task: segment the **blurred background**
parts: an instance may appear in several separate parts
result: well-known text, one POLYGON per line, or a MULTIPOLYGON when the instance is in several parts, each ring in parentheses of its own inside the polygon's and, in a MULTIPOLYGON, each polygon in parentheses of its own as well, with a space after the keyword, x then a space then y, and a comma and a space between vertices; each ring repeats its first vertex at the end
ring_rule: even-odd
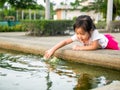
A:
POLYGON ((0 26, 3 30, 0 30, 0 31, 29 31, 31 32, 33 30, 34 31, 36 30, 43 34, 45 33, 42 31, 47 31, 48 36, 49 35, 53 35, 57 33, 63 34, 64 33, 63 30, 65 30, 66 32, 70 32, 68 31, 72 30, 72 25, 74 21, 79 15, 90 15, 96 25, 97 29, 101 29, 99 30, 102 31, 107 32, 105 31, 114 32, 119 32, 120 24, 119 19, 120 21, 120 0, 0 0, 0 26), (63 25, 59 23, 59 25, 65 26, 67 28, 63 28, 62 33, 61 30, 56 32, 55 30, 59 29, 58 27, 57 29, 53 23, 54 30, 53 28, 49 31, 45 30, 46 26, 52 26, 50 25, 45 25, 41 24, 37 21, 47 21, 45 20, 63 21, 64 22, 69 20, 71 25, 67 25, 65 22, 63 25), (34 21, 40 24, 37 25, 37 26, 31 25, 31 24, 27 26, 27 25, 25 25, 25 22, 27 22, 27 24, 32 22, 34 21), (12 30, 12 29, 8 27, 4 27, 2 26, 7 26, 5 25, 12 26, 19 25, 14 29, 20 29, 18 30, 12 30), (33 26, 32 27, 32 30, 28 30, 31 28, 31 27, 27 27, 29 26, 33 26), (21 26, 20 23, 23 24, 24 21, 24 26, 21 26), (40 25, 42 25, 42 27, 38 26, 40 25), (72 24, 71 21, 72 21, 73 21, 72 24))

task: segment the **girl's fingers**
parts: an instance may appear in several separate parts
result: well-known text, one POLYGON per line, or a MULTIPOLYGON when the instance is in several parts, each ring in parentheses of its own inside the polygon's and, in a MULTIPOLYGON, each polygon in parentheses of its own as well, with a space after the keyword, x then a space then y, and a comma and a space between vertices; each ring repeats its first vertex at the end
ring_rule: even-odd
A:
POLYGON ((46 50, 44 57, 47 59, 49 59, 51 55, 50 54, 49 49, 47 52, 46 50))
POLYGON ((48 59, 53 55, 53 53, 52 49, 50 49, 46 51, 44 56, 48 59))

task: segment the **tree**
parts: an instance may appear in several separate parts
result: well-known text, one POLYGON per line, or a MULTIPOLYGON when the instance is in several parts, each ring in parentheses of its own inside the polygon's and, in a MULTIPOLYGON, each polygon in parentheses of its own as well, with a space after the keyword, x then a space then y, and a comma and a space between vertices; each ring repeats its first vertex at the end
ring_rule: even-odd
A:
MULTIPOLYGON (((4 12, 0 14, 0 17, 3 17, 0 19, 2 19, 6 16, 15 16, 17 20, 21 18, 24 18, 25 16, 25 10, 32 9, 36 10, 35 9, 42 11, 39 13, 38 11, 39 15, 36 16, 40 17, 44 17, 41 15, 45 15, 40 13, 44 13, 45 8, 43 7, 45 6, 39 5, 37 4, 36 0, 0 0, 0 8, 2 8, 2 11, 0 12, 4 12), (7 2, 10 6, 11 8, 9 10, 5 8, 4 4, 7 2)), ((32 17, 36 14, 35 10, 33 13, 32 11, 32 16, 30 17, 32 17)))
POLYGON ((29 9, 27 8, 33 9, 37 3, 36 2, 35 0, 8 0, 8 1, 11 5, 12 6, 19 9, 29 9))
MULTIPOLYGON (((81 6, 81 10, 80 8, 81 11, 87 11, 85 12, 92 11, 94 10, 97 14, 98 12, 102 13, 104 18, 106 18, 107 10, 107 1, 109 0, 93 0, 95 1, 88 4, 90 5, 84 6, 80 4, 82 1, 83 2, 87 1, 85 0, 75 0, 75 2, 70 4, 74 7, 75 6, 77 7, 75 7, 76 9, 79 5, 81 6), (79 3, 79 4, 78 6, 78 1, 79 3)), ((113 5, 113 19, 118 15, 120 15, 120 0, 114 0, 113 5)))
POLYGON ((71 2, 70 4, 72 5, 74 9, 80 6, 82 6, 81 3, 86 1, 88 0, 75 0, 75 2, 71 2))
POLYGON ((7 0, 0 0, 0 8, 3 8, 5 3, 7 0))
POLYGON ((38 5, 36 0, 0 0, 0 8, 3 8, 4 4, 7 2, 13 7, 19 9, 40 9, 44 10, 45 9, 42 5, 38 5))
POLYGON ((115 16, 120 16, 120 0, 114 0, 113 9, 113 18, 117 17, 115 16))
POLYGON ((55 10, 54 12, 53 8, 55 4, 54 2, 50 2, 50 13, 52 15, 50 15, 52 19, 55 14, 55 10))

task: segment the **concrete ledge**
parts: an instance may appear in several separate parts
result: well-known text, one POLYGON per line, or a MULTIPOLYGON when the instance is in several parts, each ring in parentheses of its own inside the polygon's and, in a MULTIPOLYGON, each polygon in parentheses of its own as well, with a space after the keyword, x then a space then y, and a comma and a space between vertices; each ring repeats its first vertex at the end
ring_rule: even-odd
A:
POLYGON ((114 82, 108 85, 94 89, 91 90, 120 90, 120 81, 114 81, 114 82))
MULTIPOLYGON (((110 50, 106 50, 102 51, 104 50, 89 51, 74 51, 66 49, 62 50, 64 49, 60 50, 54 54, 58 57, 61 58, 62 58, 66 60, 73 61, 73 62, 77 62, 91 65, 104 67, 114 69, 120 70, 120 56, 116 55, 112 55, 109 53, 108 55, 108 52, 111 52, 110 50)), ((114 52, 116 51, 112 51, 113 52, 114 52)))
MULTIPOLYGON (((66 47, 59 49, 54 55, 59 58, 60 58, 70 61, 81 63, 97 66, 113 69, 120 70, 120 51, 116 50, 103 50, 87 51, 74 51, 69 47, 66 47)), ((42 38, 38 37, 38 38, 31 37, 27 37, 19 35, 17 35, 14 33, 15 34, 10 35, 12 34, 2 34, 0 37, 0 48, 12 50, 19 51, 27 53, 37 54, 44 55, 45 51, 49 48, 53 46, 53 44, 57 43, 58 40, 61 41, 61 37, 56 37, 57 40, 51 40, 54 38, 48 38, 46 37, 42 38), (49 41, 50 39, 51 41, 51 42, 49 41), (53 41, 55 42, 52 42, 53 41)))
POLYGON ((37 46, 29 45, 21 43, 23 44, 21 44, 16 42, 4 41, 0 41, 0 48, 11 50, 20 51, 21 52, 28 53, 37 54, 44 55, 44 53, 47 49, 45 47, 37 46))

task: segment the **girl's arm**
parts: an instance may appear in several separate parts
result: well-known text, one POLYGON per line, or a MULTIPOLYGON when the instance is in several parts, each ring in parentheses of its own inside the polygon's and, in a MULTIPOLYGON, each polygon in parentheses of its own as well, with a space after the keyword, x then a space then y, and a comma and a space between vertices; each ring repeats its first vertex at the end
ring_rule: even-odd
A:
POLYGON ((69 39, 66 39, 60 42, 50 49, 46 51, 44 56, 45 58, 49 58, 53 55, 56 50, 64 46, 73 42, 71 38, 67 38, 69 39))
POLYGON ((93 41, 90 45, 86 46, 79 46, 77 45, 73 47, 73 50, 95 50, 99 48, 101 48, 101 47, 98 42, 98 40, 93 41))

